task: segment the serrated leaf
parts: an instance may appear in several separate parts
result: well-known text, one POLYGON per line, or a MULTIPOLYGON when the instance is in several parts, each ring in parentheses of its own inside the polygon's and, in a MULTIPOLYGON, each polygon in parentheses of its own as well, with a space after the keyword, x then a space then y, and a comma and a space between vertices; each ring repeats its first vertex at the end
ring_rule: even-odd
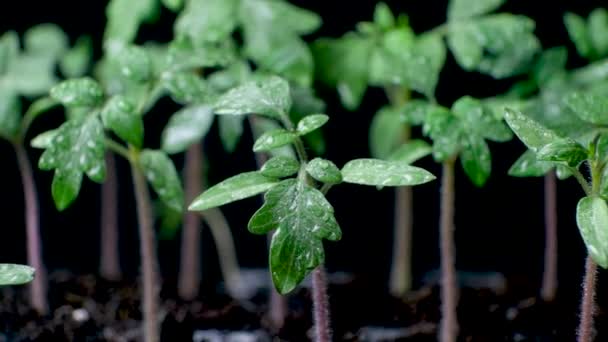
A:
POLYGON ((289 89, 289 84, 284 80, 278 77, 273 76, 259 80, 251 81, 230 90, 221 96, 215 103, 214 108, 214 112, 218 114, 240 115, 247 114, 258 114, 276 118, 288 112, 291 106, 291 99, 289 89))
POLYGON ((88 69, 92 59, 93 51, 92 41, 90 37, 86 36, 83 36, 78 38, 74 46, 63 55, 60 61, 60 69, 62 74, 67 78, 73 78, 82 77, 88 69))
POLYGON ((288 131, 284 129, 278 129, 265 132, 256 140, 253 147, 253 151, 256 152, 269 151, 293 143, 297 139, 297 135, 295 133, 288 131))
POLYGON ((433 175, 424 169, 412 166, 396 161, 387 161, 376 159, 354 159, 345 164, 342 170, 343 181, 349 183, 378 186, 409 186, 421 184, 429 182, 435 179, 433 175))
POLYGON ((563 162, 572 167, 578 167, 582 162, 588 158, 588 152, 585 148, 575 141, 570 139, 561 139, 546 145, 537 152, 536 155, 537 159, 542 161, 563 162))
POLYGON ((590 39, 588 29, 586 25, 585 20, 581 17, 573 13, 568 12, 564 16, 564 23, 571 39, 575 45, 577 51, 580 55, 584 57, 589 58, 593 55, 593 48, 592 43, 590 39))
POLYGON ((593 46, 598 58, 608 55, 608 10, 604 8, 596 8, 590 13, 588 20, 588 26, 589 38, 593 46))
POLYGON ((516 177, 539 177, 544 175, 552 169, 554 165, 552 163, 538 160, 534 152, 530 150, 526 150, 510 168, 508 171, 508 175, 516 177))
POLYGON ((531 150, 536 153, 540 149, 549 144, 556 141, 561 138, 558 134, 516 110, 506 109, 505 114, 505 119, 507 123, 523 143, 531 150))
POLYGON ((459 19, 465 19, 477 16, 491 12, 495 10, 503 4, 506 0, 450 0, 448 6, 448 17, 450 20, 459 19))
POLYGON ((36 55, 45 55, 55 59, 59 58, 67 49, 68 45, 68 36, 56 25, 48 23, 44 23, 33 27, 26 31, 24 35, 24 49, 29 53, 36 55))
POLYGON ((275 186, 278 182, 276 179, 265 176, 258 172, 246 172, 229 178, 213 186, 201 194, 192 202, 188 208, 191 211, 201 211, 257 195, 266 191, 275 186))
POLYGON ((144 48, 132 45, 124 47, 115 57, 122 75, 128 79, 132 80, 139 83, 144 83, 150 80, 153 75, 153 67, 151 58, 147 51, 144 48))
POLYGON ((144 149, 141 153, 139 159, 139 163, 146 178, 163 203, 174 211, 182 212, 184 208, 184 197, 181 182, 174 165, 170 158, 162 151, 144 149))
POLYGON ((35 269, 29 266, 24 265, 12 264, 0 264, 0 286, 19 285, 27 283, 33 280, 35 273, 35 269))
POLYGON ((248 227, 251 232, 257 234, 265 234, 271 231, 276 230, 272 237, 269 262, 274 285, 281 294, 289 293, 315 268, 324 262, 324 252, 322 240, 327 239, 333 241, 339 240, 342 233, 334 217, 334 210, 321 192, 316 189, 294 179, 283 181, 266 193, 264 205, 256 212, 249 222, 248 227))
POLYGON ((283 178, 291 176, 297 173, 300 168, 300 164, 298 160, 292 157, 286 156, 277 156, 270 159, 261 167, 260 172, 264 176, 272 178, 283 178))
POLYGON ((121 139, 137 147, 141 147, 143 144, 144 132, 144 126, 142 117, 137 112, 135 104, 127 98, 120 95, 116 95, 107 102, 101 111, 101 116, 104 126, 110 129, 121 139))
POLYGON ((237 1, 233 0, 188 0, 184 9, 176 20, 174 32, 178 35, 187 35, 196 42, 216 42, 227 38, 237 26, 237 1))
POLYGON ((111 0, 106 8, 107 25, 104 33, 104 44, 113 44, 116 42, 127 43, 134 42, 139 28, 142 23, 152 21, 158 14, 160 7, 160 2, 157 0, 141 0, 137 1, 127 0, 111 0))
POLYGON ((83 78, 67 80, 53 87, 50 91, 50 97, 59 102, 68 107, 92 107, 99 106, 103 101, 104 93, 102 87, 94 80, 88 77, 83 78))
POLYGON ((313 114, 305 117, 299 121, 297 125, 296 132, 300 137, 314 131, 326 124, 330 118, 324 114, 313 114))
POLYGON ((376 113, 372 119, 369 135, 369 144, 371 155, 375 158, 384 159, 388 157, 400 143, 402 143, 405 136, 404 122, 403 122, 400 109, 392 107, 383 107, 376 113))
POLYGON ((468 136, 465 140, 460 155, 460 161, 465 172, 474 185, 480 187, 484 185, 490 175, 491 169, 491 156, 489 148, 483 138, 475 136, 468 136))
POLYGON ((243 124, 244 116, 232 116, 224 115, 218 117, 219 134, 224 150, 229 153, 233 153, 235 151, 238 144, 243 134, 244 130, 243 124))
POLYGON ((186 107, 175 113, 170 119, 162 134, 161 143, 163 151, 171 154, 185 151, 189 146, 202 139, 208 132, 213 122, 214 115, 211 107, 207 105, 193 105, 195 106, 186 107))
POLYGON ((406 164, 410 164, 432 153, 432 148, 429 144, 422 140, 415 139, 405 143, 400 146, 393 152, 389 155, 387 159, 391 161, 398 161, 406 164))
POLYGON ((583 198, 578 202, 576 219, 578 227, 589 254, 594 261, 603 268, 608 268, 608 207, 605 201, 599 197, 588 196, 583 198))
POLYGON ((58 132, 58 129, 52 129, 39 134, 30 141, 30 146, 40 149, 46 149, 50 147, 54 138, 58 132))
POLYGON ((600 125, 608 125, 608 98, 588 93, 583 93, 575 92, 566 97, 565 102, 566 104, 578 117, 587 122, 600 125))
POLYGON ((306 170, 309 175, 316 180, 323 183, 332 184, 337 184, 341 183, 343 178, 340 169, 332 162, 328 160, 320 158, 313 158, 306 166, 306 170))

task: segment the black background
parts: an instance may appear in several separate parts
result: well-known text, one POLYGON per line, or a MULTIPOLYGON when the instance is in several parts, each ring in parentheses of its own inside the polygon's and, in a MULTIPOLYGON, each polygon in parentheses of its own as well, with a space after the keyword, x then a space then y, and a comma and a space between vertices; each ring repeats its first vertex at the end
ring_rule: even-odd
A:
MULTIPOLYGON (((457 172, 456 239, 458 268, 463 270, 503 272, 513 278, 530 279, 533 284, 540 283, 543 251, 543 183, 541 178, 520 179, 507 176, 506 171, 524 149, 518 140, 503 144, 491 144, 493 155, 493 173, 486 186, 480 189, 473 186, 459 168, 457 172)), ((389 189, 378 191, 372 187, 342 185, 332 190, 329 196, 343 231, 343 241, 326 244, 328 269, 354 272, 372 278, 377 277, 376 286, 385 287, 391 252, 393 192, 389 189)), ((63 213, 55 211, 50 192, 52 173, 35 171, 39 193, 45 262, 51 270, 66 269, 79 273, 96 272, 99 250, 99 186, 86 180, 76 203, 63 213)), ((10 1, 0 9, 0 32, 15 30, 21 33, 34 24, 45 22, 56 23, 68 32, 72 40, 82 34, 90 34, 97 43, 101 41, 105 20, 105 1, 30 1, 10 1)), ((382 89, 369 89, 359 111, 349 113, 341 107, 333 90, 321 88, 320 95, 328 104, 327 112, 332 117, 325 130, 328 148, 327 157, 340 166, 349 159, 368 156, 367 139, 368 127, 373 113, 386 102, 382 89)), ((22 194, 15 156, 9 144, 2 142, 0 146, 0 179, 2 220, 0 224, 0 262, 25 262, 25 248, 22 194)), ((538 22, 536 32, 545 48, 565 44, 570 50, 569 67, 582 66, 585 62, 578 58, 562 23, 563 12, 570 11, 586 16, 593 8, 606 5, 601 0, 557 1, 510 0, 502 10, 529 16, 538 22)), ((584 248, 575 224, 575 206, 582 193, 574 180, 559 182, 559 268, 562 293, 577 293, 583 266, 584 248)), ((439 181, 415 188, 414 270, 418 278, 425 272, 438 267, 438 225, 439 181)), ((356 22, 371 19, 376 1, 343 1, 299 0, 292 3, 319 12, 325 23, 308 41, 323 36, 337 37, 354 28, 356 22)), ((448 106, 463 94, 478 97, 492 96, 507 89, 514 80, 496 81, 481 75, 463 72, 450 56, 441 76, 437 94, 439 102, 448 106)), ((264 267, 266 261, 265 238, 247 233, 246 221, 260 203, 259 197, 224 207, 232 226, 241 264, 246 267, 264 267)), ((126 163, 120 162, 121 253, 127 276, 135 276, 139 262, 136 225, 130 179, 126 163)), ((234 155, 226 156, 219 145, 216 126, 206 140, 207 153, 210 160, 210 181, 214 183, 229 175, 254 168, 251 136, 247 134, 234 155)), ((415 32, 423 32, 445 22, 446 1, 430 0, 387 1, 394 11, 408 13, 415 32)), ((158 137, 169 116, 178 108, 165 98, 146 118, 146 146, 158 148, 158 137)), ((174 15, 164 9, 158 25, 142 27, 139 41, 152 40, 166 41, 171 38, 171 27, 174 15)), ((170 278, 177 273, 179 238, 172 241, 160 241, 160 258, 164 274, 170 278)), ((206 229, 203 237, 205 278, 211 283, 218 276, 215 252, 209 233, 206 229)), ((61 123, 61 111, 54 111, 35 123, 29 137, 61 123)), ((439 176, 441 168, 428 158, 419 164, 439 176)), ((31 161, 36 164, 40 152, 30 149, 31 161)), ((180 168, 183 159, 178 156, 174 159, 180 168)))

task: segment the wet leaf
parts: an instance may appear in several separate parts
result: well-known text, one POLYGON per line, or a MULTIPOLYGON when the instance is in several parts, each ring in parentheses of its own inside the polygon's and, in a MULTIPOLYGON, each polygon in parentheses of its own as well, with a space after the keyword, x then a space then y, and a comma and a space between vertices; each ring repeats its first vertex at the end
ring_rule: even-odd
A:
POLYGON ((121 72, 124 77, 139 83, 144 83, 150 80, 153 75, 153 67, 151 58, 147 51, 144 48, 132 45, 124 47, 115 57, 121 72))
POLYGON ((123 140, 137 147, 141 147, 143 144, 144 132, 144 126, 142 118, 137 112, 135 104, 127 98, 120 95, 116 95, 109 100, 101 111, 101 116, 103 124, 123 140))
POLYGON ((291 106, 291 100, 289 88, 289 84, 281 78, 272 76, 261 80, 251 81, 230 90, 224 94, 215 102, 214 111, 218 114, 240 115, 247 114, 258 114, 276 118, 288 112, 291 106))
POLYGON ((563 162, 572 167, 578 167, 582 162, 588 158, 588 151, 581 145, 575 141, 570 139, 561 139, 546 145, 537 152, 536 157, 542 161, 563 162))
POLYGON ((336 184, 341 183, 343 178, 340 169, 332 162, 328 160, 320 158, 313 158, 306 166, 306 170, 311 177, 320 182, 330 184, 336 184))
POLYGON ((55 100, 60 102, 67 107, 95 107, 101 105, 103 101, 104 93, 102 87, 94 80, 88 77, 83 78, 67 80, 53 87, 50 91, 50 96, 55 100))
POLYGON ((550 162, 543 161, 539 161, 536 157, 535 153, 530 150, 526 150, 510 168, 508 172, 509 176, 522 177, 539 177, 544 175, 552 169, 554 165, 550 162))
POLYGON ((536 153, 545 146, 561 138, 558 134, 516 110, 506 109, 505 114, 505 119, 507 123, 523 143, 531 150, 536 153))
POLYGON ((603 268, 608 268, 608 207, 606 203, 602 198, 598 197, 587 196, 583 198, 578 202, 576 219, 579 230, 587 248, 588 253, 595 262, 603 268))
POLYGON ((590 93, 585 93, 575 92, 566 97, 565 102, 567 105, 578 117, 587 122, 600 125, 608 125, 608 98, 590 93))
POLYGON ((324 252, 322 240, 327 239, 333 241, 339 240, 342 234, 334 215, 334 210, 321 192, 316 189, 294 179, 283 181, 266 193, 264 205, 256 212, 249 222, 248 227, 251 232, 257 234, 265 234, 276 229, 271 241, 269 261, 273 282, 279 293, 284 294, 291 292, 312 270, 324 262, 324 252))
POLYGON ((279 182, 274 178, 267 177, 258 172, 247 172, 229 178, 211 187, 196 198, 189 207, 188 210, 195 211, 201 211, 257 195, 267 191, 279 182))
POLYGON ((300 163, 295 158, 287 156, 277 156, 268 160, 261 168, 260 173, 266 177, 275 178, 282 178, 291 176, 295 174, 299 171, 300 167, 300 163))
POLYGON ((398 161, 387 161, 376 159, 354 159, 345 164, 342 170, 343 181, 349 183, 378 186, 409 186, 421 184, 429 182, 435 179, 433 175, 427 171, 418 167, 410 166, 398 161))
POLYGON ((161 143, 163 151, 171 154, 185 151, 190 146, 205 137, 213 122, 214 115, 210 106, 206 105, 193 105, 182 109, 174 114, 170 119, 162 134, 161 143))
POLYGON ((299 136, 303 136, 316 130, 326 124, 329 119, 328 115, 322 114, 312 114, 314 115, 309 115, 300 120, 297 125, 296 132, 299 136))
POLYGON ((52 129, 39 134, 30 141, 30 146, 40 149, 46 149, 50 147, 54 138, 56 135, 58 131, 58 129, 52 129))
POLYGON ((184 197, 181 182, 174 165, 170 158, 162 151, 144 149, 141 153, 139 159, 139 163, 146 178, 162 202, 171 209, 182 213, 184 207, 184 197))
POLYGON ((253 151, 256 152, 269 151, 292 143, 296 140, 297 136, 295 133, 288 131, 284 129, 278 129, 265 132, 256 140, 253 147, 253 151))
POLYGON ((24 284, 30 282, 34 279, 35 269, 29 266, 24 265, 12 264, 0 264, 0 286, 17 285, 24 284))
POLYGON ((190 72, 176 72, 174 73, 166 73, 163 78, 163 84, 168 91, 174 101, 181 104, 190 104, 194 102, 202 103, 210 101, 212 93, 210 91, 202 78, 190 72))

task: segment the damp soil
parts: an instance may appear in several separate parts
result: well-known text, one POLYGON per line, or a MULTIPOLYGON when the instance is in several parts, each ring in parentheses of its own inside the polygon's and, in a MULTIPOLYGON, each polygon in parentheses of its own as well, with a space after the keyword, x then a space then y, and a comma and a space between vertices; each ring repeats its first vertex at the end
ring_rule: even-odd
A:
MULTIPOLYGON (((50 314, 40 317, 27 306, 24 287, 8 287, 0 290, 0 341, 141 341, 139 298, 137 281, 109 282, 92 275, 76 276, 66 273, 57 273, 50 276, 49 293, 50 314)), ((247 301, 236 301, 225 295, 202 295, 200 299, 190 302, 177 299, 174 283, 166 282, 161 292, 162 302, 162 341, 311 341, 311 298, 308 288, 300 288, 288 297, 289 314, 282 329, 275 331, 271 330, 265 315, 267 308, 267 294, 263 290, 247 301)), ((460 324, 460 341, 575 341, 577 310, 576 300, 546 303, 534 296, 533 287, 520 281, 507 281, 508 287, 500 289, 461 287, 458 313, 460 324)), ((436 341, 439 313, 438 287, 428 283, 404 299, 395 298, 372 286, 372 282, 364 277, 354 277, 349 281, 330 285, 329 290, 334 341, 436 341)), ((597 309, 596 326, 608 326, 608 318, 603 310, 597 309)), ((596 341, 608 340, 606 334, 597 334, 596 341)))

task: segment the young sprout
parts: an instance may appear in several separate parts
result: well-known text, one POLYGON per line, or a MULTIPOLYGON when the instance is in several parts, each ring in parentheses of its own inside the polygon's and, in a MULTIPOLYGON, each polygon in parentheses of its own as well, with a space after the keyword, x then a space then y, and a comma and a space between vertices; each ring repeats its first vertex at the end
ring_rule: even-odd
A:
POLYGON ((256 234, 266 234, 274 231, 271 242, 269 261, 271 275, 275 287, 282 295, 291 292, 307 277, 312 272, 315 329, 317 341, 330 341, 329 313, 323 264, 325 259, 323 240, 337 241, 341 238, 342 232, 334 216, 334 209, 324 196, 332 186, 342 182, 380 186, 400 186, 421 184, 433 180, 434 176, 422 169, 396 162, 373 159, 359 159, 348 162, 341 170, 329 160, 317 158, 309 160, 301 137, 322 127, 329 118, 323 114, 306 116, 295 125, 288 116, 292 103, 289 84, 279 77, 271 76, 251 81, 228 91, 215 102, 214 112, 219 115, 242 115, 256 113, 280 122, 283 128, 265 132, 255 142, 253 151, 268 151, 291 144, 297 152, 297 159, 290 157, 276 157, 267 161, 260 171, 245 172, 222 181, 205 191, 190 205, 189 209, 200 211, 264 193, 265 204, 251 217, 248 226, 249 231, 256 234))

